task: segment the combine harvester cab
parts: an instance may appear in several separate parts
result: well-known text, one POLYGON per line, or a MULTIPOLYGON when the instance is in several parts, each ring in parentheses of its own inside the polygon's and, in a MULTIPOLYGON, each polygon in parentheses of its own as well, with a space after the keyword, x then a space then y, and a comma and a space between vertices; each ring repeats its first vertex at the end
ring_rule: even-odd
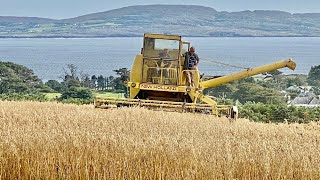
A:
POLYGON ((100 108, 107 108, 123 106, 135 106, 172 111, 185 112, 196 112, 212 114, 220 116, 225 116, 236 119, 238 115, 238 109, 234 106, 220 105, 213 99, 202 94, 203 89, 214 87, 248 77, 286 67, 294 70, 296 65, 291 59, 277 62, 259 67, 249 69, 236 73, 204 81, 201 80, 198 70, 184 70, 184 63, 185 59, 184 55, 190 48, 190 43, 182 40, 181 36, 166 35, 158 34, 145 34, 143 46, 141 53, 137 55, 131 69, 130 80, 127 84, 130 90, 129 98, 125 99, 111 98, 97 98, 95 102, 95 107, 100 108), (192 87, 186 85, 187 78, 186 71, 191 71, 194 75, 194 86, 192 87))

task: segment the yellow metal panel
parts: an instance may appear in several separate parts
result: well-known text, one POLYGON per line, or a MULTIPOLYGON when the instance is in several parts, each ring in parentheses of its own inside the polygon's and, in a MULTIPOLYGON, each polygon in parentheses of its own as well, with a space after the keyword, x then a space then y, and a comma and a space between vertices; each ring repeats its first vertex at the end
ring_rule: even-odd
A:
POLYGON ((208 104, 212 106, 212 110, 213 114, 218 114, 217 103, 217 102, 210 98, 199 93, 200 92, 193 91, 191 91, 188 93, 190 97, 193 101, 193 103, 197 103, 198 100, 208 104))
POLYGON ((133 64, 132 67, 130 74, 130 83, 128 83, 128 84, 130 88, 130 98, 133 98, 139 93, 140 89, 134 88, 131 86, 133 82, 134 83, 138 84, 142 82, 142 73, 143 61, 143 57, 141 54, 137 55, 133 64))
POLYGON ((208 104, 216 106, 217 104, 217 102, 210 98, 204 95, 199 93, 200 92, 192 91, 191 91, 188 93, 191 98, 194 102, 195 104, 196 102, 194 101, 199 100, 208 104))
POLYGON ((186 93, 187 92, 186 88, 187 90, 186 86, 178 86, 178 92, 186 93))
POLYGON ((144 37, 147 38, 161 39, 176 40, 181 41, 181 36, 171 35, 155 34, 144 34, 144 37))

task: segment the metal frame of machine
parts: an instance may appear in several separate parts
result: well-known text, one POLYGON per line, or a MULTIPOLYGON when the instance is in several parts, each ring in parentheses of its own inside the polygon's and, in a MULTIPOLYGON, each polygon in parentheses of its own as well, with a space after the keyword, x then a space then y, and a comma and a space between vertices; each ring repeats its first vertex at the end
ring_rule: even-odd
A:
POLYGON ((124 106, 135 106, 146 107, 154 109, 160 109, 183 112, 203 112, 221 116, 225 115, 232 118, 237 118, 238 114, 237 108, 234 106, 218 105, 216 101, 209 97, 202 94, 202 91, 207 88, 211 88, 237 80, 263 73, 286 67, 295 70, 296 64, 290 59, 250 69, 224 76, 204 81, 200 77, 198 70, 193 70, 195 86, 191 87, 186 85, 186 76, 185 71, 191 71, 183 68, 185 57, 182 55, 190 49, 190 43, 182 40, 181 36, 166 35, 160 34, 144 34, 144 44, 141 53, 137 55, 131 69, 130 80, 127 85, 130 89, 130 95, 128 99, 106 98, 98 98, 95 102, 95 107, 102 108, 106 108, 124 106), (160 53, 164 50, 170 52, 167 58, 161 58, 160 53))

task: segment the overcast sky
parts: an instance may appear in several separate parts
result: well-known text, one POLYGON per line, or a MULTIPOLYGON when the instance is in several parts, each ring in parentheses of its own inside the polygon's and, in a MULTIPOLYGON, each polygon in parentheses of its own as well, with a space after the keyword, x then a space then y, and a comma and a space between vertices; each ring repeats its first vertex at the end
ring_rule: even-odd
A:
POLYGON ((188 5, 193 4, 211 7, 219 11, 232 11, 255 10, 280 10, 293 13, 312 12, 320 12, 320 0, 0 0, 0 16, 22 16, 45 17, 58 19, 78 16, 96 12, 100 12, 122 7, 134 5, 153 4, 181 4, 188 5))

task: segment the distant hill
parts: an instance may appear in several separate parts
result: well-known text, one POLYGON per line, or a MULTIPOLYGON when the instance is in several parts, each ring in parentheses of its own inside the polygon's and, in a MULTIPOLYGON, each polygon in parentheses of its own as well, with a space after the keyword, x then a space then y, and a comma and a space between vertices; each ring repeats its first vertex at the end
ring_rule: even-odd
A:
POLYGON ((90 14, 68 19, 57 20, 42 18, 14 17, 0 17, 0 37, 95 37, 130 36, 142 36, 143 33, 154 33, 177 34, 185 36, 239 36, 305 36, 320 36, 320 13, 315 13, 293 14, 281 11, 270 11, 262 10, 234 12, 219 12, 212 8, 202 6, 190 5, 140 5, 121 8, 108 11, 90 14))
POLYGON ((46 18, 32 17, 22 17, 6 16, 0 16, 0 23, 3 23, 2 25, 6 25, 4 23, 44 23, 57 22, 57 20, 50 19, 46 18))

